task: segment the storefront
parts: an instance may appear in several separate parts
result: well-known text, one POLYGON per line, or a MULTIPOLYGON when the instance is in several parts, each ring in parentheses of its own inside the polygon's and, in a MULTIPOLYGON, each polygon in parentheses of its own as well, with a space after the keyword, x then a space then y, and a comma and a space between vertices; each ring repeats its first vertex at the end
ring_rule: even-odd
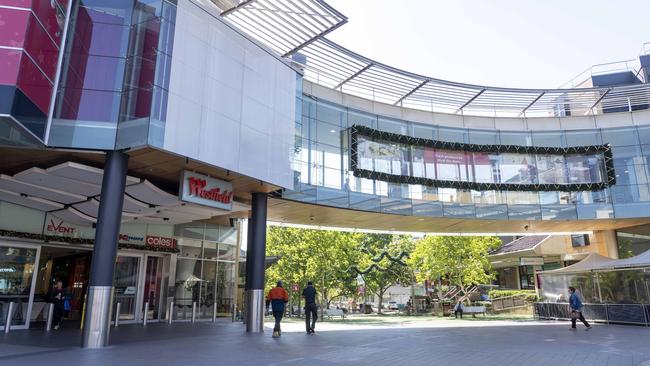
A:
MULTIPOLYGON (((140 322, 146 314, 149 323, 168 318, 170 304, 174 303, 173 320, 189 320, 194 301, 198 306, 197 319, 212 318, 215 308, 218 316, 230 316, 235 299, 237 273, 235 264, 239 254, 238 230, 232 227, 204 224, 169 225, 137 223, 126 223, 121 226, 115 267, 112 321, 118 316, 120 323, 140 322)), ((52 214, 0 200, 0 325, 4 326, 10 303, 13 303, 12 329, 23 329, 43 327, 47 314, 48 293, 57 281, 62 281, 68 301, 64 327, 80 327, 86 298, 95 227, 71 223, 52 214)))

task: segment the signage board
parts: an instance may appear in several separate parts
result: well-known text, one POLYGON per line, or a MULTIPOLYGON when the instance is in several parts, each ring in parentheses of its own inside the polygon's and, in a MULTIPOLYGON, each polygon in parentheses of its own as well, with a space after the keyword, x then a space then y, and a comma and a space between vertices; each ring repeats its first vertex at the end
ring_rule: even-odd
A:
POLYGON ((156 236, 146 236, 145 246, 151 248, 166 248, 175 249, 177 246, 177 240, 173 238, 156 236))
POLYGON ((543 265, 544 261, 543 257, 521 257, 520 260, 520 265, 522 266, 533 265, 543 265))
POLYGON ((189 171, 184 171, 181 178, 180 191, 179 197, 182 201, 189 202, 212 207, 230 211, 232 208, 232 202, 234 195, 231 183, 213 178, 205 175, 189 171))

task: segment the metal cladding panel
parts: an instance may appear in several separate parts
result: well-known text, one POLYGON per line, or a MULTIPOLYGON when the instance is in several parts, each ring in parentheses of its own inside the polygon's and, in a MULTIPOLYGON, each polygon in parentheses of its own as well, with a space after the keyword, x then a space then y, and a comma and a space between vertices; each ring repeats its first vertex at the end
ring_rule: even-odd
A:
POLYGON ((297 72, 259 45, 254 43, 232 29, 221 19, 217 8, 210 4, 185 0, 178 3, 176 20, 163 148, 169 151, 283 187, 292 188, 293 182, 290 155, 294 145, 294 133, 297 72))

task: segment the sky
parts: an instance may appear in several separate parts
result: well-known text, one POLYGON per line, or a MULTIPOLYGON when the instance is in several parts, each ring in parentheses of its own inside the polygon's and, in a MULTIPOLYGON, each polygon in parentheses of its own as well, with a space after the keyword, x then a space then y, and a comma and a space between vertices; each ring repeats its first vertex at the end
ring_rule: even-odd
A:
POLYGON ((431 77, 459 82, 492 86, 530 88, 557 88, 593 65, 638 58, 645 42, 650 42, 650 0, 405 0, 327 0, 325 1, 348 17, 348 23, 328 35, 330 39, 349 49, 382 63, 431 77))

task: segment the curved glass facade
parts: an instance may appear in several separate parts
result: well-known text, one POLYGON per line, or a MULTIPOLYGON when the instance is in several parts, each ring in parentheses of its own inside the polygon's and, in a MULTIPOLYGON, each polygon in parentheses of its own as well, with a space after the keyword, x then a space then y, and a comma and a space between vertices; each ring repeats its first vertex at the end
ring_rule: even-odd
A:
POLYGON ((605 129, 546 131, 505 131, 444 127, 406 121, 356 110, 309 97, 305 95, 302 99, 296 124, 296 143, 293 159, 295 179, 294 190, 284 190, 283 198, 310 203, 368 211, 406 215, 501 220, 566 220, 647 217, 650 209, 650 189, 648 184, 650 155, 650 126, 634 126, 605 129), (532 146, 539 147, 566 147, 611 144, 617 184, 603 190, 570 192, 550 191, 535 192, 458 189, 454 188, 438 188, 420 185, 395 183, 355 177, 352 173, 349 162, 350 150, 346 130, 355 125, 364 126, 381 131, 421 138, 467 144, 532 146))

